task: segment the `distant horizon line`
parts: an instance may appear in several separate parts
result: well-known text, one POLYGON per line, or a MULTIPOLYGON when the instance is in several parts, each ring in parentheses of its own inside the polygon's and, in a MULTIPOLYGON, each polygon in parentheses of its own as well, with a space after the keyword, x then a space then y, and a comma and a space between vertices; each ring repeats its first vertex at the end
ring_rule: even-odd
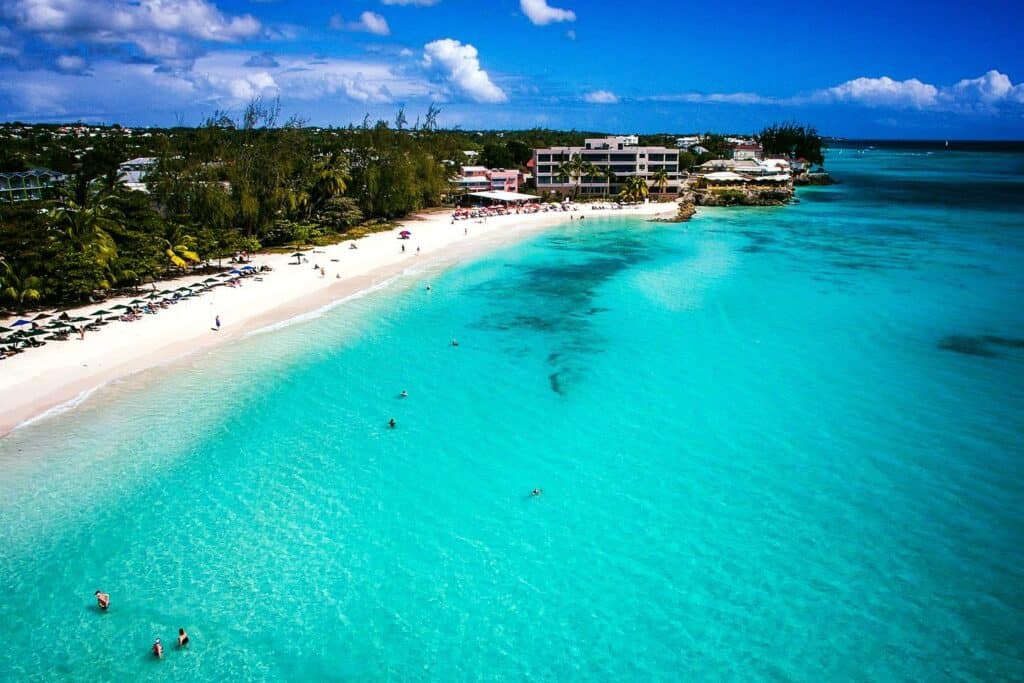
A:
MULTIPOLYGON (((709 132, 724 136, 745 137, 754 137, 754 133, 705 131, 671 132, 664 131, 654 132, 632 132, 628 133, 588 130, 571 127, 552 127, 536 126, 524 128, 476 128, 448 127, 438 126, 435 131, 471 133, 497 133, 520 132, 533 130, 613 136, 623 135, 664 136, 684 137, 703 134, 709 132)), ((855 143, 865 142, 950 143, 1024 143, 1024 137, 1017 138, 909 137, 852 137, 839 135, 821 134, 822 139, 826 141, 850 142, 855 143)), ((0 121, 0 126, 22 125, 35 126, 71 126, 78 125, 105 128, 113 127, 154 130, 185 130, 202 128, 202 125, 192 125, 126 124, 117 122, 107 123, 91 122, 83 119, 48 121, 29 121, 15 119, 0 121)), ((302 129, 346 129, 350 127, 360 128, 360 124, 352 122, 347 124, 303 125, 302 129)), ((403 130, 410 131, 424 129, 404 128, 403 130)))

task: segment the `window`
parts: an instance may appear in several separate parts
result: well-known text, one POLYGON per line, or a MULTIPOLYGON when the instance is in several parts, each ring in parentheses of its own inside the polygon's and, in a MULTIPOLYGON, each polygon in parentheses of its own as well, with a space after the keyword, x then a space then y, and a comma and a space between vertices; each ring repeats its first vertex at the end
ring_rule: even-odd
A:
POLYGON ((551 160, 551 154, 539 154, 538 157, 538 162, 550 162, 551 160))

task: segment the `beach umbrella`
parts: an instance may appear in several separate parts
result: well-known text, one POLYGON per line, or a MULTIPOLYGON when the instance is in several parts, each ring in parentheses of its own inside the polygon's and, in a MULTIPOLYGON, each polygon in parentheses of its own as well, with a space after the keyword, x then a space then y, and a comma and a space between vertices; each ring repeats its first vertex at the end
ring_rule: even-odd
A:
POLYGON ((31 324, 30 320, 23 319, 19 319, 13 323, 11 327, 17 327, 31 324))
POLYGON ((159 293, 162 295, 166 295, 174 293, 173 292, 173 290, 163 290, 159 293))
POLYGON ((40 315, 35 316, 34 321, 37 321, 45 319, 51 317, 51 314, 43 313, 38 314, 40 315))
POLYGON ((119 304, 111 307, 113 310, 120 309, 128 309, 131 307, 130 306, 123 304, 119 304))
POLYGON ((210 283, 217 282, 217 279, 214 277, 210 277, 203 281, 205 283, 210 283))
POLYGON ((25 332, 23 336, 33 337, 45 334, 50 334, 50 332, 40 329, 25 332))
POLYGON ((89 318, 83 317, 74 317, 69 320, 69 322, 89 322, 89 318))
POLYGON ((93 316, 100 316, 107 315, 111 314, 111 311, 101 309, 89 315, 93 316))
POLYGON ((161 295, 155 292, 146 296, 146 299, 149 300, 160 298, 161 295))
POLYGON ((12 331, 11 330, 11 328, 7 328, 2 326, 0 326, 0 333, 4 333, 12 331))
POLYGON ((174 291, 182 292, 186 292, 190 290, 188 286, 183 286, 178 288, 174 291))
POLYGON ((405 238, 410 237, 412 233, 410 231, 406 230, 402 230, 399 235, 405 238))
POLYGON ((247 265, 241 268, 242 271, 251 270, 255 270, 255 267, 251 265, 247 265))
POLYGON ((135 299, 128 303, 132 304, 130 305, 135 305, 144 303, 146 302, 142 299, 135 299))

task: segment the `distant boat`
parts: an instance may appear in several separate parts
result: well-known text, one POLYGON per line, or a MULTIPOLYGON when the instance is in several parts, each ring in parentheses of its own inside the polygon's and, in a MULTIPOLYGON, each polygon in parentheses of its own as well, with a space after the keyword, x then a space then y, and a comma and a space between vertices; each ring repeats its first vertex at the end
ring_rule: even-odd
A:
POLYGON ((949 143, 947 139, 945 142, 945 148, 947 148, 949 147, 949 143))

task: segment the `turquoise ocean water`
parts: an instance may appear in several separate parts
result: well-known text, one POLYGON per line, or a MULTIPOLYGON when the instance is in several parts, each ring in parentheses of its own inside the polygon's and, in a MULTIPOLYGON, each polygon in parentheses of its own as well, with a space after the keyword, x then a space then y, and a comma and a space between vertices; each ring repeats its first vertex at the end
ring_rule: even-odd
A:
POLYGON ((744 680, 967 681, 1024 679, 1024 218, 1024 154, 848 149, 829 157, 841 185, 800 191, 800 204, 780 209, 708 210, 686 225, 659 225, 613 216, 563 227, 447 271, 418 274, 325 314, 107 387, 74 410, 0 439, 0 680, 744 680), (190 630, 192 645, 156 663, 148 654, 155 636, 171 644, 179 625, 190 630), (109 613, 94 610, 91 593, 100 587, 113 595, 109 613))

